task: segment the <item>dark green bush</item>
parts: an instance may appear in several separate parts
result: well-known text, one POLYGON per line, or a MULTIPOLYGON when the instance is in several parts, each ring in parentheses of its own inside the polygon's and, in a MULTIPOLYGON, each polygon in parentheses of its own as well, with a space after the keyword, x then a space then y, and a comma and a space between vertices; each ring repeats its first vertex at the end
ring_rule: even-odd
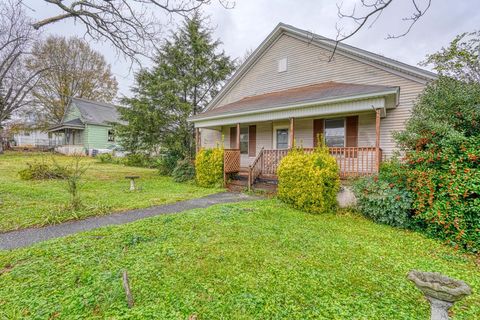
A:
POLYGON ((398 187, 394 184, 376 176, 362 178, 356 181, 353 186, 355 194, 357 198, 357 207, 366 217, 370 218, 376 222, 398 227, 408 228, 414 226, 414 221, 412 217, 412 213, 413 203, 412 194, 403 187, 398 187))
POLYGON ((161 154, 157 161, 157 167, 161 175, 172 175, 173 172, 176 167, 179 160, 180 160, 180 156, 178 154, 171 152, 168 151, 161 154))
POLYGON ((184 182, 193 180, 195 177, 195 168, 193 163, 189 160, 185 159, 178 162, 172 173, 173 180, 177 182, 184 182))
POLYGON ((23 169, 18 172, 19 175, 22 180, 33 180, 56 179, 63 179, 67 178, 70 172, 68 168, 61 166, 56 163, 52 163, 44 161, 35 161, 31 163, 27 163, 27 168, 23 169))
POLYGON ((152 168, 156 168, 158 165, 158 161, 157 163, 158 158, 153 157, 146 154, 140 153, 132 153, 127 155, 122 159, 122 163, 127 166, 138 167, 152 168))
POLYGON ((114 157, 109 153, 104 153, 102 154, 98 154, 96 157, 99 162, 104 163, 112 163, 114 161, 114 157))

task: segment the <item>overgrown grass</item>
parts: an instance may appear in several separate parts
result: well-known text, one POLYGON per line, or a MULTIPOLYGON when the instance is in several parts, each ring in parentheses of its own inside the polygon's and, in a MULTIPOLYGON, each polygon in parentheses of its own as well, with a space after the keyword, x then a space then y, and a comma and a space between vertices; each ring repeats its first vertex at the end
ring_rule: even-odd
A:
MULTIPOLYGON (((91 158, 82 159, 89 168, 82 178, 80 196, 85 207, 75 212, 68 207, 69 197, 65 180, 34 180, 26 181, 19 178, 18 171, 27 167, 26 163, 44 158, 48 162, 53 155, 42 153, 25 153, 9 152, 0 156, 0 232, 34 226, 38 226, 62 222, 67 220, 83 218, 89 216, 105 214, 113 212, 164 204, 202 196, 220 191, 220 189, 208 189, 185 183, 174 183, 170 177, 159 176, 158 170, 123 166, 114 164, 103 164, 91 158), (124 176, 133 174, 141 176, 137 181, 141 190, 134 192, 128 191, 129 183, 124 176)), ((71 157, 55 155, 55 160, 62 164, 73 161, 71 157)))
POLYGON ((287 207, 275 199, 216 206, 175 215, 154 217, 126 225, 104 228, 18 250, 0 253, 0 318, 61 319, 127 319, 185 319, 194 314, 200 319, 428 319, 428 305, 420 293, 405 277, 410 269, 440 272, 467 281, 473 288, 474 294, 453 307, 454 319, 475 319, 480 313, 480 276, 474 257, 458 253, 418 234, 377 224, 355 215, 310 215, 287 207), (132 309, 127 309, 120 273, 128 269, 135 305, 132 309))

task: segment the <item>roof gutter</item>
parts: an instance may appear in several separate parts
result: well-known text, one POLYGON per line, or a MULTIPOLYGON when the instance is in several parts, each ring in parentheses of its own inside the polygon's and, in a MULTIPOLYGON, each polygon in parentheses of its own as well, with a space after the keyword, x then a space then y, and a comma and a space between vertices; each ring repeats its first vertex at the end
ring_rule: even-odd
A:
POLYGON ((187 121, 195 123, 201 121, 218 119, 234 117, 238 116, 259 114, 269 112, 279 111, 293 109, 302 107, 306 107, 337 103, 342 102, 347 102, 357 100, 365 100, 365 99, 381 97, 386 95, 395 94, 398 101, 399 88, 395 88, 395 89, 374 93, 358 95, 354 96, 346 97, 340 97, 319 101, 282 106, 270 108, 266 108, 247 111, 223 114, 214 115, 210 116, 202 116, 200 115, 193 117, 188 118, 187 121))

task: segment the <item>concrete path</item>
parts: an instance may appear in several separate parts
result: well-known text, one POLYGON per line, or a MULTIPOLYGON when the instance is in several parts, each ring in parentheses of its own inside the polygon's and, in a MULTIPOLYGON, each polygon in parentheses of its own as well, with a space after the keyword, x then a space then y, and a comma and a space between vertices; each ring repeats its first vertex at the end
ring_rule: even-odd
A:
POLYGON ((61 237, 84 231, 90 230, 105 226, 123 224, 135 221, 141 219, 158 215, 178 213, 184 211, 197 208, 206 208, 215 204, 228 203, 259 199, 256 197, 238 193, 225 192, 211 195, 200 198, 182 201, 171 204, 127 211, 103 216, 93 217, 82 220, 72 221, 44 227, 26 229, 0 234, 0 250, 5 250, 28 246, 38 242, 44 241, 49 239, 61 237))

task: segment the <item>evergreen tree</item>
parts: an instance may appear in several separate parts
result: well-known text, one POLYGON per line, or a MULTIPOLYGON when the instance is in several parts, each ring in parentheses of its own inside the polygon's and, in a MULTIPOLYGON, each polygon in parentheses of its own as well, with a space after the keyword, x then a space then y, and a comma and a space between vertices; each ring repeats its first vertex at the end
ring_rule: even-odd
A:
POLYGON ((133 89, 134 97, 122 99, 128 107, 120 110, 122 118, 127 124, 118 126, 117 132, 125 148, 132 152, 155 152, 159 146, 169 154, 178 159, 183 158, 192 158, 195 152, 194 129, 193 125, 186 120, 190 117, 201 112, 218 91, 225 80, 232 72, 234 68, 234 63, 224 52, 219 50, 220 41, 212 39, 212 30, 201 14, 197 11, 190 18, 186 18, 178 30, 172 33, 171 37, 162 45, 157 54, 154 67, 148 70, 142 70, 136 76, 136 83, 133 89))

